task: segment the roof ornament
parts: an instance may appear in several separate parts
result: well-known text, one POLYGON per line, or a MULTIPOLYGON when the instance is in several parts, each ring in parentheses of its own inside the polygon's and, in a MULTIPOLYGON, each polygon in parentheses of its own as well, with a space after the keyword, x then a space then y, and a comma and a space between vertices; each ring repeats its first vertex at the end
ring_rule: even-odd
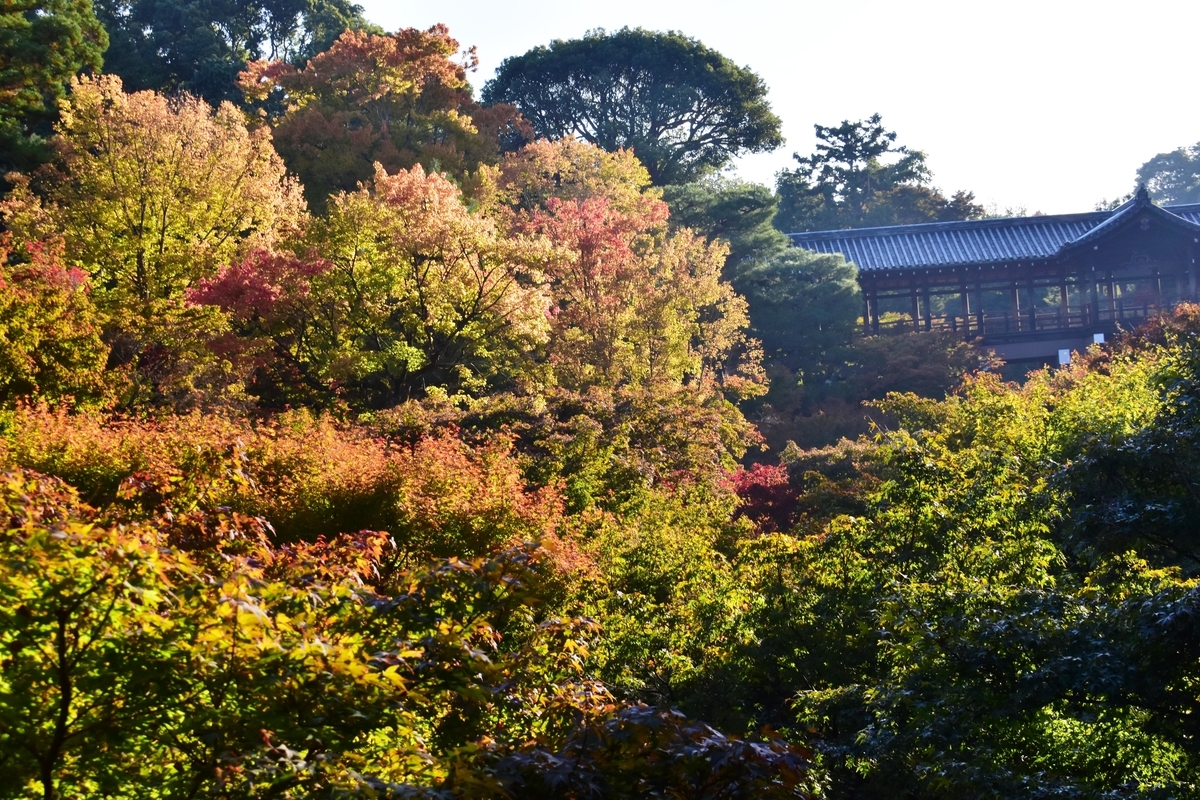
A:
POLYGON ((1145 183, 1140 183, 1136 195, 1136 199, 1141 203, 1149 203, 1150 201, 1147 188, 1145 183))

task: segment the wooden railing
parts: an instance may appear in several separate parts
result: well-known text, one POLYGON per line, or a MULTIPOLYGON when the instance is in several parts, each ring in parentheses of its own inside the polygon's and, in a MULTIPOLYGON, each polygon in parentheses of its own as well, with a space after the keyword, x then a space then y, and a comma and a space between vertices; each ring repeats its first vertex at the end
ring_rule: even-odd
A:
POLYGON ((1160 309, 1152 304, 1129 305, 1117 300, 1114 306, 1089 304, 1073 310, 1051 309, 993 312, 976 312, 968 315, 956 314, 933 315, 915 320, 909 315, 880 320, 872 327, 872 331, 882 334, 902 333, 917 330, 949 331, 961 334, 966 338, 973 338, 977 336, 996 337, 1051 331, 1089 328, 1114 324, 1130 327, 1140 324, 1160 309))

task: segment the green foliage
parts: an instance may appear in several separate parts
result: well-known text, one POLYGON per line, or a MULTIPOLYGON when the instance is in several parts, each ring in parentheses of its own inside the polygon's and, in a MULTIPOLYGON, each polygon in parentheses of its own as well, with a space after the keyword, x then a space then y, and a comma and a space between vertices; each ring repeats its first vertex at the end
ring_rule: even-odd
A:
POLYGON ((1184 532, 1166 497, 1185 497, 1166 478, 1180 462, 1145 445, 1163 429, 1189 453, 1186 395, 1193 379, 1176 371, 1196 360, 1184 346, 1136 347, 1112 357, 1093 356, 1063 370, 1036 374, 1021 388, 984 375, 966 382, 962 394, 941 402, 894 394, 881 405, 896 427, 839 467, 805 455, 791 454, 791 476, 802 511, 795 532, 744 543, 735 580, 759 600, 736 625, 757 632, 736 660, 748 665, 734 699, 760 723, 795 714, 793 725, 813 728, 835 797, 1079 797, 1188 796, 1193 792, 1200 765, 1190 753, 1192 697, 1170 689, 1195 679, 1193 649, 1176 638, 1195 626, 1187 611, 1197 592, 1188 553, 1162 545, 1184 532), (1112 494, 1119 480, 1130 481, 1123 493, 1112 494), (1126 459, 1148 458, 1139 468, 1126 459))
POLYGON ((856 330, 862 303, 856 268, 839 256, 817 254, 793 246, 764 262, 751 264, 735 274, 734 285, 746 298, 751 310, 751 330, 760 340, 772 363, 804 375, 811 372, 827 373, 842 360, 856 330))
POLYGON ((782 145, 781 124, 766 102, 766 87, 758 76, 695 40, 674 32, 662 33, 626 28, 611 34, 598 29, 577 40, 558 40, 505 60, 483 90, 484 104, 512 103, 531 121, 538 136, 553 139, 576 136, 609 151, 631 148, 658 185, 686 183, 718 169, 742 152, 766 152, 782 145))
POLYGON ((663 197, 671 209, 671 225, 673 229, 689 228, 711 240, 722 240, 730 247, 726 263, 726 276, 732 276, 748 264, 757 263, 777 255, 788 247, 789 241, 772 225, 779 200, 767 187, 751 183, 718 178, 709 178, 695 183, 665 187, 663 197))
POLYGON ((313 795, 411 797, 575 796, 570 787, 649 787, 701 797, 806 797, 810 788, 804 751, 778 740, 741 743, 674 713, 619 702, 582 672, 596 626, 587 620, 546 617, 537 610, 552 572, 541 549, 531 544, 484 559, 444 561, 402 569, 387 534, 362 533, 304 545, 274 546, 262 521, 226 512, 162 516, 153 524, 116 524, 108 511, 89 508, 55 480, 20 471, 0 476, 0 643, 6 653, 0 699, 0 796, 55 798, 100 793, 112 797, 304 797, 313 795), (659 758, 667 765, 630 772, 630 764, 652 764, 659 758))
POLYGON ((131 91, 153 90, 170 94, 186 92, 213 104, 240 99, 236 80, 249 61, 266 57, 301 64, 327 48, 347 29, 375 29, 362 17, 362 7, 343 0, 259 0, 208 2, 193 0, 95 0, 96 13, 113 43, 106 66, 109 73, 119 76, 131 91))
POLYGON ((94 14, 90 0, 25 0, 5 3, 0 15, 0 177, 12 170, 29 170, 50 157, 45 145, 57 116, 58 103, 65 95, 69 82, 83 70, 98 71, 110 40, 94 14))
POLYGON ((63 153, 60 169, 36 187, 23 186, 6 202, 7 222, 19 234, 61 234, 65 240, 65 260, 94 276, 102 307, 145 316, 154 301, 178 299, 185 288, 233 256, 244 239, 270 242, 277 230, 299 225, 304 210, 294 181, 287 179, 265 131, 249 132, 241 115, 228 103, 216 110, 191 97, 175 102, 152 92, 126 94, 119 80, 107 76, 74 82, 58 131, 63 153), (44 189, 45 201, 32 193, 33 187, 44 189))
POLYGON ((380 536, 275 552, 231 520, 204 551, 189 555, 162 530, 108 526, 56 484, 15 472, 4 477, 2 513, 9 521, 4 539, 3 640, 9 655, 2 687, 5 796, 65 796, 98 792, 122 798, 187 791, 194 796, 299 796, 320 790, 363 791, 368 778, 431 784, 447 774, 437 755, 450 757, 470 731, 447 731, 445 714, 490 705, 485 687, 515 665, 485 656, 499 641, 498 620, 529 603, 530 562, 527 554, 390 575, 383 571, 387 540, 380 536))
POLYGON ((203 102, 186 96, 174 102, 154 92, 125 93, 119 79, 104 76, 74 81, 55 139, 60 156, 52 170, 18 178, 17 188, 0 204, 0 213, 20 242, 63 240, 63 265, 82 271, 91 279, 91 297, 101 315, 117 399, 128 406, 161 405, 184 407, 240 398, 241 378, 206 345, 224 329, 224 321, 213 310, 189 305, 184 291, 250 246, 269 246, 282 236, 294 236, 307 218, 295 179, 287 178, 265 130, 248 131, 242 114, 227 103, 215 111, 203 102))
MULTIPOLYGON (((634 154, 567 138, 499 153, 522 132, 510 111, 474 107, 445 28, 383 36, 346 34, 304 68, 260 62, 242 76, 280 133, 303 116, 320 134, 291 144, 355 140, 321 174, 375 176, 310 219, 268 138, 231 107, 123 91, 116 79, 77 80, 63 107, 55 164, 18 180, 2 208, 19 246, 0 265, 0 731, 0 797, 603 797, 1056 798, 1193 797, 1198 791, 1200 570, 1195 478, 1200 462, 1200 308, 1184 306, 1113 345, 1007 385, 977 346, 945 333, 857 336, 858 289, 852 264, 786 247, 770 227, 775 202, 762 188, 714 179, 657 189, 634 154), (734 403, 764 391, 760 347, 768 347, 774 390, 745 416, 734 403), (737 466, 762 437, 781 449, 780 464, 737 466), (873 434, 810 451, 795 446, 862 432, 870 412, 873 434)), ((923 156, 898 149, 877 118, 828 130, 800 175, 816 211, 864 220, 961 212, 925 184, 923 156)), ((281 55, 310 41, 291 24, 316 6, 273 5, 269 44, 281 55)), ((584 40, 597 47, 646 38, 711 57, 691 40, 628 31, 584 40)), ((703 172, 701 156, 671 168, 703 172)))
MULTIPOLYGON (((1197 509, 1191 478, 1199 452, 1200 420, 1197 416, 1197 388, 1200 384, 1200 352, 1197 348, 1196 306, 1184 306, 1171 321, 1184 323, 1146 331, 1147 336, 1166 340, 1157 358, 1147 358, 1138 352, 1119 353, 1097 365, 1113 376, 1122 375, 1138 390, 1117 398, 1108 427, 1075 444, 1080 456, 1064 469, 1061 478, 1078 499, 1068 529, 1076 552, 1083 558, 1101 558, 1105 552, 1135 551, 1157 566, 1176 566, 1192 578, 1200 573, 1200 551, 1193 532, 1197 509)), ((1094 377, 1081 377, 1078 391, 1096 394, 1094 377)))
POLYGON ((9 263, 6 234, 0 241, 0 405, 8 406, 21 398, 32 397, 55 401, 73 398, 82 401, 102 396, 104 388, 102 372, 108 351, 100 339, 99 318, 89 296, 89 283, 83 273, 63 268, 60 251, 32 243, 26 246, 30 256, 29 263, 9 263))
POLYGON ((340 191, 351 192, 373 175, 377 163, 390 173, 420 165, 430 172, 446 172, 469 189, 479 183, 481 167, 497 162, 502 147, 516 147, 532 138, 527 124, 512 107, 503 104, 482 110, 473 101, 465 72, 475 64, 472 50, 460 64, 458 43, 443 24, 426 30, 402 29, 388 36, 359 30, 348 31, 301 68, 280 60, 253 61, 237 81, 248 101, 259 106, 273 127, 273 139, 291 171, 300 177, 312 208, 323 210, 329 196, 340 191))
POLYGON ((1181 147, 1174 151, 1158 154, 1139 167, 1136 178, 1138 184, 1144 184, 1155 201, 1161 204, 1180 204, 1200 202, 1200 142, 1195 145, 1181 147))
POLYGON ((776 178, 780 205, 775 225, 784 232, 879 226, 983 218, 985 210, 974 202, 973 193, 959 191, 949 200, 929 184, 931 175, 923 152, 894 145, 896 134, 883 128, 880 116, 876 114, 866 120, 855 122, 846 121, 835 127, 816 125, 817 146, 814 154, 808 157, 794 156, 800 165, 796 170, 782 170, 776 178))
POLYGON ((584 394, 557 389, 538 396, 495 395, 472 402, 465 409, 411 403, 377 415, 372 425, 387 435, 407 442, 453 430, 486 441, 500 432, 513 437, 513 448, 526 479, 535 486, 560 486, 568 511, 578 513, 598 507, 611 511, 636 508, 647 491, 659 486, 716 487, 747 451, 761 440, 734 404, 716 395, 661 384, 643 388, 593 389, 584 394))
POLYGON ((594 560, 595 578, 584 587, 579 599, 588 616, 603 624, 604 636, 597 642, 593 662, 599 676, 624 695, 655 704, 679 705, 719 723, 728 723, 727 709, 706 701, 705 690, 711 688, 713 661, 719 662, 722 651, 737 644, 737 611, 749 600, 744 590, 736 584, 726 551, 739 534, 738 526, 729 522, 735 499, 730 492, 699 485, 676 493, 646 491, 618 517, 599 517, 586 545, 594 560))
POLYGON ((888 416, 879 409, 865 407, 893 392, 910 392, 926 398, 941 398, 957 389, 965 376, 979 370, 996 370, 998 362, 975 342, 966 342, 953 333, 911 332, 897 335, 854 336, 839 349, 829 350, 830 358, 815 369, 796 373, 780 363, 770 366, 771 389, 758 406, 748 411, 771 447, 780 453, 789 441, 807 448, 829 446, 843 437, 855 438, 868 432, 874 420, 882 424, 888 416))
POLYGON ((304 259, 259 250, 204 281, 187 294, 191 301, 225 310, 239 339, 233 347, 249 357, 262 350, 265 367, 255 390, 286 402, 341 399, 361 408, 389 407, 430 391, 480 393, 493 383, 511 381, 527 367, 533 350, 547 341, 549 297, 540 270, 550 251, 545 243, 525 236, 506 236, 489 218, 469 213, 456 187, 440 174, 426 174, 420 166, 388 176, 380 167, 371 183, 353 194, 335 197, 327 215, 314 225, 307 240, 312 244, 304 259))

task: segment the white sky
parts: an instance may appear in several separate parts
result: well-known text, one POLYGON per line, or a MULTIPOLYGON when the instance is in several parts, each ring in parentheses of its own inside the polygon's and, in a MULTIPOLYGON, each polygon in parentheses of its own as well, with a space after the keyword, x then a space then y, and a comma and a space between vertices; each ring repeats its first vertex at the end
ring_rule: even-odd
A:
POLYGON ((1195 84, 1200 60, 1200 3, 1195 0, 1139 0, 1135 2, 1079 2, 1072 0, 960 0, 956 2, 855 0, 750 1, 674 0, 453 0, 360 0, 369 19, 390 30, 444 23, 464 46, 477 45, 481 67, 470 78, 477 92, 503 59, 556 39, 576 38, 591 28, 618 29, 623 26, 682 31, 756 72, 768 84, 770 104, 783 121, 786 144, 774 153, 746 156, 735 164, 738 176, 773 186, 773 173, 792 164, 791 153, 809 154, 814 146, 813 123, 829 125, 879 112, 902 144, 927 152, 936 184, 947 192, 972 190, 981 202, 1050 213, 1089 211, 1100 198, 1113 198, 1131 190, 1136 169, 1153 155, 1200 141, 1200 104, 1195 84))

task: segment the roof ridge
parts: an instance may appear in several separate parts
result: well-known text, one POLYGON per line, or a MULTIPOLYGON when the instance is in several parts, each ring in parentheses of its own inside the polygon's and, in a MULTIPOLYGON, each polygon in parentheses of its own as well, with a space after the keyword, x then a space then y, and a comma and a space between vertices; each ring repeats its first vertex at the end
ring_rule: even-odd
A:
POLYGON ((1127 218, 1142 214, 1148 214, 1169 219, 1172 224, 1180 224, 1189 229, 1200 232, 1200 225, 1177 214, 1167 208, 1154 204, 1150 199, 1143 183, 1134 199, 1121 206, 1107 219, 1060 247, 1060 252, 1095 240, 1106 234, 1110 230, 1123 224, 1127 218))
POLYGON ((1095 219, 1098 225, 1115 214, 1117 210, 1105 211, 1079 212, 1069 214, 1047 215, 1038 215, 1022 217, 1003 217, 974 220, 959 220, 867 227, 794 232, 785 234, 790 237, 814 237, 853 238, 905 231, 917 232, 962 229, 1035 225, 1044 225, 1068 222, 1083 222, 1095 219))

